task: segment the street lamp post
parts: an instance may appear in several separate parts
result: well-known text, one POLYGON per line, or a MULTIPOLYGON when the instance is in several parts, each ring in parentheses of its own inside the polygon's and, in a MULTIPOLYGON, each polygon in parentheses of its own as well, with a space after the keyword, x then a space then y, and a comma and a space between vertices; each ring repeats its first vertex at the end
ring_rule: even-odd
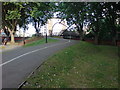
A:
POLYGON ((25 29, 25 23, 24 25, 23 36, 23 43, 25 46, 25 33, 26 29, 25 31, 26 27, 25 29))
POLYGON ((46 44, 47 42, 47 31, 46 33, 46 44))
POLYGON ((23 43, 25 46, 25 29, 23 32, 23 43))
POLYGON ((48 43, 47 38, 47 29, 45 24, 45 28, 44 28, 46 32, 46 43, 48 43))

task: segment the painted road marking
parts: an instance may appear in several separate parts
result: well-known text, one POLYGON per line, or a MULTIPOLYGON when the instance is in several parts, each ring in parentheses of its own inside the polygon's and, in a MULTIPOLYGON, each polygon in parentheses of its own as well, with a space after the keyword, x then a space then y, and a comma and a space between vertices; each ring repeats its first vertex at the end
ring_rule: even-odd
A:
POLYGON ((46 47, 34 50, 23 54, 12 59, 1 64, 0 63, 0 67, 9 63, 17 59, 27 55, 41 50, 52 47, 59 45, 65 44, 70 42, 64 42, 66 43, 57 44, 46 47))

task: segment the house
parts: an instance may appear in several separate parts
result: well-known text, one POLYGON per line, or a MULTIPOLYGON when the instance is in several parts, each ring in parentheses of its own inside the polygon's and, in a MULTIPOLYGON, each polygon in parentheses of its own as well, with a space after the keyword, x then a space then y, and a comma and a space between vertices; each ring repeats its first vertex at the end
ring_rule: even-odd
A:
POLYGON ((65 20, 61 21, 61 19, 57 18, 53 17, 55 18, 48 19, 47 24, 41 27, 40 32, 44 37, 46 34, 46 32, 48 36, 54 36, 52 35, 56 36, 59 35, 59 34, 61 31, 66 29, 67 27, 67 21, 65 20))
POLYGON ((59 36, 61 36, 65 39, 76 39, 80 38, 79 33, 75 31, 72 31, 64 30, 62 34, 59 36))

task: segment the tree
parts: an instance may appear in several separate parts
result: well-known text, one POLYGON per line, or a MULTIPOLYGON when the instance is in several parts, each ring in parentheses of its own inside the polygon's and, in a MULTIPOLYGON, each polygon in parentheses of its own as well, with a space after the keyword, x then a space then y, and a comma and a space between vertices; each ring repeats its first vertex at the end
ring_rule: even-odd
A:
POLYGON ((105 40, 105 38, 110 37, 112 38, 114 43, 117 36, 116 37, 117 30, 118 32, 120 26, 116 24, 116 19, 120 20, 120 14, 117 14, 120 12, 120 8, 118 8, 120 5, 120 3, 112 2, 94 2, 90 3, 84 2, 68 2, 70 3, 62 2, 57 3, 47 2, 25 2, 27 3, 19 2, 20 3, 16 2, 17 3, 11 2, 4 2, 2 6, 3 6, 3 13, 2 17, 3 25, 2 25, 4 29, 6 34, 11 36, 11 42, 14 43, 14 35, 16 31, 16 26, 18 25, 21 27, 27 28, 27 23, 28 25, 31 21, 32 22, 36 30, 36 33, 39 33, 40 29, 40 26, 42 26, 46 24, 47 20, 53 16, 53 14, 57 12, 57 17, 62 19, 61 20, 67 20, 68 25, 70 26, 74 24, 75 24, 79 33, 81 41, 82 40, 84 40, 84 34, 83 27, 84 25, 89 23, 89 24, 91 27, 92 32, 94 32, 95 42, 97 44, 99 44, 100 39, 103 39, 103 36, 105 40), (109 33, 111 34, 108 34, 109 33))
POLYGON ((104 36, 105 37, 107 37, 105 38, 104 39, 105 39, 108 37, 112 39, 113 39, 113 43, 115 44, 116 34, 116 30, 117 32, 116 27, 116 19, 119 17, 117 13, 120 9, 118 9, 119 3, 118 4, 115 2, 101 2, 97 3, 89 3, 88 7, 89 6, 88 18, 92 28, 92 30, 94 33, 95 39, 95 43, 98 44, 99 44, 100 39, 103 39, 104 36))
POLYGON ((47 19, 51 17, 51 12, 50 14, 51 10, 50 3, 34 2, 36 3, 30 2, 24 2, 26 3, 22 2, 5 2, 2 4, 3 8, 2 23, 3 28, 6 34, 7 35, 9 36, 10 34, 11 39, 11 43, 15 43, 14 37, 14 33, 15 35, 17 25, 19 25, 19 26, 24 28, 25 31, 27 27, 27 24, 31 23, 29 22, 34 22, 34 25, 37 33, 39 33, 39 26, 44 25, 47 21, 47 19))
POLYGON ((86 19, 86 11, 87 13, 86 8, 87 3, 83 2, 76 2, 78 3, 74 2, 66 3, 61 2, 63 3, 58 3, 58 7, 57 5, 58 9, 59 13, 60 12, 58 16, 59 17, 63 19, 66 19, 68 24, 69 25, 73 25, 74 23, 77 27, 77 31, 78 31, 80 35, 80 39, 83 40, 84 39, 84 35, 83 28, 84 22, 86 19))
POLYGON ((45 3, 41 2, 36 2, 38 3, 31 3, 29 4, 31 9, 30 14, 30 20, 33 24, 36 30, 36 32, 39 36, 40 28, 40 26, 46 25, 44 24, 46 23, 48 19, 52 17, 51 8, 52 8, 50 4, 50 3, 43 2, 45 3))
POLYGON ((120 12, 120 7, 119 9, 120 3, 117 4, 116 2, 106 2, 104 5, 105 11, 105 15, 108 22, 109 20, 109 23, 108 24, 112 32, 111 31, 112 35, 112 38, 114 46, 116 44, 116 40, 117 36, 116 38, 117 31, 117 28, 116 19, 120 17, 120 14, 117 13, 120 12))
POLYGON ((3 9, 2 13, 3 11, 2 20, 3 24, 2 25, 4 30, 9 30, 6 32, 10 34, 6 34, 9 35, 11 36, 11 43, 15 43, 14 37, 15 31, 16 33, 16 28, 19 20, 21 16, 21 12, 20 12, 23 7, 24 9, 23 5, 24 4, 20 2, 20 3, 9 2, 5 2, 4 4, 3 2, 3 6, 2 4, 3 8, 2 11, 3 9))
POLYGON ((91 25, 92 30, 94 33, 95 40, 95 44, 99 44, 99 39, 100 27, 101 29, 100 24, 102 18, 103 20, 103 5, 105 5, 101 2, 91 2, 93 3, 88 3, 88 17, 87 17, 91 25))

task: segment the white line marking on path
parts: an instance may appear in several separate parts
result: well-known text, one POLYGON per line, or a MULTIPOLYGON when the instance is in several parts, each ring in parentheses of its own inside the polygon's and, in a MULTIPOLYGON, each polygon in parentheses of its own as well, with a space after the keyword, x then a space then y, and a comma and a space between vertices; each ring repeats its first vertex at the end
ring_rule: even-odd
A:
POLYGON ((9 63, 17 59, 27 55, 41 50, 51 47, 55 47, 54 46, 65 44, 70 42, 64 42, 66 43, 57 44, 46 47, 34 50, 23 54, 10 60, 5 62, 1 64, 0 63, 0 67, 9 63))

